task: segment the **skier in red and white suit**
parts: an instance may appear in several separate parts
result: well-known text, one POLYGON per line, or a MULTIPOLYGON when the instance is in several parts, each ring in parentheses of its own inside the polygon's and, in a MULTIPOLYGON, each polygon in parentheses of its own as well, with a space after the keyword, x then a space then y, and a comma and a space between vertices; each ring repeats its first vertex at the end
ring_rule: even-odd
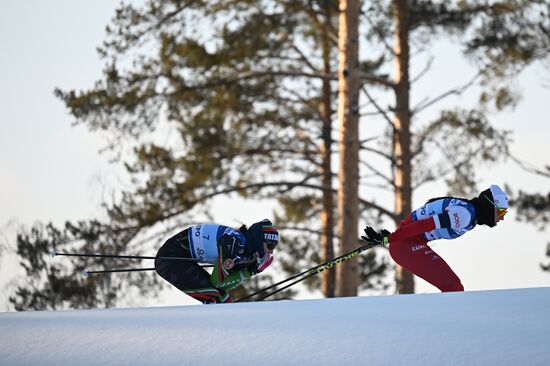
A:
POLYGON ((455 197, 441 197, 430 200, 425 205, 414 211, 402 221, 393 233, 383 230, 377 232, 371 227, 367 226, 364 230, 365 235, 361 238, 365 241, 388 245, 390 254, 394 261, 412 273, 420 277, 444 292, 465 290, 459 278, 449 266, 427 243, 439 239, 454 239, 464 234, 480 224, 494 227, 499 221, 503 220, 508 208, 508 198, 502 189, 496 185, 492 185, 489 189, 484 190, 479 196, 469 200, 455 197))

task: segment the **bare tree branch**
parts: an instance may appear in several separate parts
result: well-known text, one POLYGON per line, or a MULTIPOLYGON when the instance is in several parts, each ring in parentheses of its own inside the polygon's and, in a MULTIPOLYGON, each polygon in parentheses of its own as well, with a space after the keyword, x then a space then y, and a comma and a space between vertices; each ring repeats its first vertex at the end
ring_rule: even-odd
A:
POLYGON ((391 89, 395 88, 395 83, 392 82, 386 79, 368 74, 364 72, 359 72, 359 76, 362 82, 363 81, 364 81, 384 86, 391 89))
POLYGON ((365 146, 364 147, 361 143, 360 148, 362 150, 363 150, 371 152, 377 155, 382 157, 387 160, 391 163, 394 164, 395 162, 395 158, 392 156, 385 154, 382 152, 376 149, 365 146))
POLYGON ((462 86, 451 89, 444 93, 436 97, 431 100, 425 101, 421 101, 416 107, 412 109, 412 114, 416 114, 436 103, 442 100, 451 95, 460 95, 474 84, 477 79, 481 76, 481 72, 478 72, 472 79, 462 86))
POLYGON ((530 163, 526 161, 524 161, 518 158, 510 153, 508 153, 509 158, 513 161, 522 169, 527 172, 531 173, 545 177, 550 178, 550 167, 546 167, 547 171, 544 171, 536 167, 535 167, 530 163))
MULTIPOLYGON (((386 50, 394 57, 396 57, 397 56, 393 48, 386 40, 386 34, 376 27, 375 27, 374 23, 370 17, 368 16, 368 12, 362 12, 362 14, 375 32, 386 50)), ((374 10, 376 12, 383 13, 385 9, 378 7, 378 9, 374 10)), ((377 3, 373 1, 373 5, 377 5, 377 3)))
POLYGON ((362 90, 365 94, 369 100, 383 117, 393 130, 395 130, 395 126, 393 122, 386 112, 384 111, 374 99, 366 89, 363 85, 362 90))
POLYGON ((375 176, 377 176, 386 182, 395 189, 395 185, 391 178, 389 178, 377 169, 375 168, 370 164, 364 161, 360 161, 360 165, 361 164, 365 166, 371 171, 373 172, 375 176))
POLYGON ((431 56, 427 63, 426 64, 425 68, 412 80, 411 81, 411 85, 417 82, 422 77, 430 70, 434 60, 434 56, 431 56))

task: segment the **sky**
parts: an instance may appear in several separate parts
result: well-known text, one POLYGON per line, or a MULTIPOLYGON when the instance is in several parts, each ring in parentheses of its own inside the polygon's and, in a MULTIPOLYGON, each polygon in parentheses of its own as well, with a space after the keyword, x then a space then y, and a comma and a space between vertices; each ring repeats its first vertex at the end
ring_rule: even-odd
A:
MULTIPOLYGON (((53 96, 56 86, 64 90, 90 88, 101 75, 103 64, 95 51, 104 38, 105 29, 118 3, 108 1, 92 2, 61 0, 50 2, 33 0, 24 2, 0 2, 0 245, 4 249, 0 264, 0 287, 22 274, 8 248, 14 248, 16 229, 21 225, 29 226, 37 222, 51 222, 59 226, 66 220, 86 219, 100 216, 102 199, 112 196, 125 182, 121 167, 109 163, 108 156, 99 152, 105 143, 101 136, 90 133, 82 126, 72 126, 73 120, 61 101, 53 96)), ((454 241, 436 243, 434 248, 458 274, 467 290, 477 290, 544 286, 550 284, 550 273, 542 272, 539 265, 550 261, 545 255, 549 233, 540 233, 532 226, 516 222, 513 209, 495 229, 481 227, 454 241)), ((547 139, 550 134, 546 104, 550 96, 550 71, 537 64, 527 69, 516 83, 524 97, 515 110, 495 115, 493 119, 496 127, 513 131, 512 153, 538 167, 550 164, 547 139)), ((412 87, 417 102, 439 90, 442 78, 453 78, 450 85, 460 85, 471 76, 471 69, 451 44, 441 44, 432 52, 438 57, 431 73, 412 87)), ((520 188, 529 192, 547 192, 549 180, 525 173, 510 162, 478 170, 480 187, 509 184, 516 190, 520 188)), ((266 217, 264 204, 257 202, 235 202, 230 199, 222 199, 216 204, 242 208, 239 212, 232 210, 229 216, 216 216, 218 222, 230 225, 258 221, 266 217)), ((149 305, 174 305, 190 302, 176 290, 169 290, 164 296, 148 301, 149 305)), ((429 186, 414 192, 414 206, 418 206, 431 197, 446 194, 443 186, 429 186)), ((456 104, 471 105, 473 95, 467 93, 447 101, 456 104)), ((417 280, 417 292, 437 292, 435 288, 421 280, 417 280)), ((6 291, 0 293, 0 311, 8 309, 6 291)))
POLYGON ((335 365, 404 365, 411 366, 468 365, 547 365, 550 358, 548 343, 550 288, 539 288, 457 293, 278 301, 197 306, 0 313, 0 365, 80 365, 167 365, 295 365, 312 366, 335 365))

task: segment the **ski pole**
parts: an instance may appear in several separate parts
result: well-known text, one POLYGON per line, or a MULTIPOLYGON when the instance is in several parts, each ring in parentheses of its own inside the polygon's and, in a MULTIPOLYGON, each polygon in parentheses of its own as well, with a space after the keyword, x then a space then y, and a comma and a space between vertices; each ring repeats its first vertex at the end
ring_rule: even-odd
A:
POLYGON ((172 260, 176 260, 194 262, 200 262, 200 259, 179 257, 165 257, 143 256, 121 255, 92 254, 82 253, 68 253, 52 252, 51 255, 52 257, 59 256, 68 256, 83 257, 106 258, 129 259, 153 259, 172 260))
MULTIPOLYGON (((92 271, 85 270, 84 269, 83 274, 85 277, 91 274, 113 273, 120 272, 125 272, 146 271, 151 271, 156 269, 153 267, 151 268, 142 268, 122 269, 98 270, 92 271)), ((202 267, 212 267, 215 265, 209 264, 198 264, 202 267)))
POLYGON ((274 284, 244 297, 233 302, 240 302, 271 289, 282 284, 304 275, 304 277, 280 289, 270 293, 257 300, 260 301, 291 286, 308 278, 325 270, 329 269, 342 262, 352 258, 364 251, 379 244, 369 243, 359 247, 352 251, 327 261, 291 277, 274 284))
POLYGON ((156 269, 154 268, 135 268, 133 269, 120 269, 102 270, 98 270, 92 271, 84 270, 83 272, 83 276, 86 277, 92 274, 115 273, 113 272, 126 272, 147 271, 151 271, 156 269))
POLYGON ((269 297, 288 288, 292 286, 297 283, 307 279, 323 271, 323 269, 315 271, 314 271, 308 274, 302 278, 298 279, 295 281, 281 288, 271 292, 261 297, 254 301, 261 301, 268 297, 269 297))
MULTIPOLYGON (((292 286, 297 283, 305 280, 327 269, 330 269, 336 265, 344 261, 352 258, 358 255, 365 250, 369 249, 375 246, 377 244, 370 244, 359 248, 347 254, 340 257, 336 258, 328 262, 333 262, 325 265, 321 265, 317 267, 312 268, 310 271, 306 271, 303 277, 281 288, 271 292, 257 299, 256 301, 261 301, 267 298, 292 286)), ((291 280, 289 279, 283 282, 291 280)))

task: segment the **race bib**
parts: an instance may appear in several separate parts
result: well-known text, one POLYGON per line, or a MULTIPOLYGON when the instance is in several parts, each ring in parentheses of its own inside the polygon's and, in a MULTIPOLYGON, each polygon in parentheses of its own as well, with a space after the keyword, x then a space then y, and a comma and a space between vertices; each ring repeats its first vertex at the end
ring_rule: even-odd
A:
POLYGON ((193 257, 199 259, 204 262, 211 263, 215 263, 218 257, 217 242, 217 236, 219 225, 211 224, 201 224, 201 225, 192 226, 190 236, 190 247, 193 257))

